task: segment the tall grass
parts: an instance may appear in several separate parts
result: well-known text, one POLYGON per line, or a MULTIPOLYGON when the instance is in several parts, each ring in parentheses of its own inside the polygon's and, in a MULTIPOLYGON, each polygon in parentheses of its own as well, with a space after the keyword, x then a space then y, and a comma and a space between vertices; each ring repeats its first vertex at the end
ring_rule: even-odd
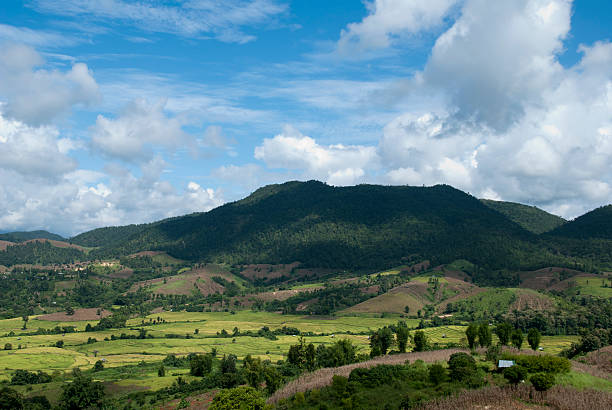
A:
POLYGON ((600 410, 612 408, 612 394, 594 390, 578 390, 564 386, 555 386, 547 392, 541 393, 534 390, 532 386, 522 385, 515 388, 507 387, 503 388, 495 386, 477 390, 465 391, 457 395, 446 398, 441 398, 430 401, 416 408, 420 410, 447 410, 481 408, 494 408, 498 410, 506 410, 521 408, 530 408, 525 403, 541 406, 545 406, 559 410, 600 410))
POLYGON ((317 388, 318 389, 330 385, 334 375, 339 375, 348 377, 353 369, 360 368, 369 368, 377 365, 384 364, 388 365, 395 364, 402 364, 409 360, 411 361, 420 360, 427 362, 447 361, 453 353, 470 351, 462 349, 446 349, 431 351, 406 353, 402 354, 381 356, 367 361, 334 368, 325 368, 301 375, 300 377, 290 382, 276 392, 268 399, 268 403, 275 403, 282 399, 288 398, 299 392, 303 392, 317 388))

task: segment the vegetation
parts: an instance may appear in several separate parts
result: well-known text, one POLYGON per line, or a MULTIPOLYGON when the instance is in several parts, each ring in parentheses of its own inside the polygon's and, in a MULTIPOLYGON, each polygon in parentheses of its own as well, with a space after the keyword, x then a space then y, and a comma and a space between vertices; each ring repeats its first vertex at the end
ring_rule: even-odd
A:
POLYGON ((539 234, 550 231, 566 223, 564 219, 558 216, 546 212, 536 207, 524 205, 518 203, 480 199, 484 204, 499 212, 518 224, 525 229, 536 234, 539 234))

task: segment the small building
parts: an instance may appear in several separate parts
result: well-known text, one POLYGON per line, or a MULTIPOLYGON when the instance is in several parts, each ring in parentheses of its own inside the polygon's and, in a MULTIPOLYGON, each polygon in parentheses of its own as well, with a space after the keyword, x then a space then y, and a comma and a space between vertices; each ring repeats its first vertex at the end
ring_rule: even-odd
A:
POLYGON ((508 368, 514 366, 514 361, 510 360, 499 360, 498 363, 498 368, 501 369, 508 368))

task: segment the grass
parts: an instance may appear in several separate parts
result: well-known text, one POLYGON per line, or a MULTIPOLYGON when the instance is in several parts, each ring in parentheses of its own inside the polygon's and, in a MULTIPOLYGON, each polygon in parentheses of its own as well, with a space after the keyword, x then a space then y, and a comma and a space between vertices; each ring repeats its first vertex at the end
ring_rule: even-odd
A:
POLYGON ((598 297, 608 298, 612 298, 612 282, 610 279, 591 277, 578 277, 573 279, 576 283, 576 287, 579 291, 581 295, 590 295, 598 297), (604 283, 608 285, 608 287, 603 287, 604 283))
POLYGON ((571 386, 581 390, 588 389, 592 389, 609 392, 612 392, 612 380, 596 377, 586 373, 571 371, 570 373, 557 375, 556 380, 557 383, 565 386, 571 386))

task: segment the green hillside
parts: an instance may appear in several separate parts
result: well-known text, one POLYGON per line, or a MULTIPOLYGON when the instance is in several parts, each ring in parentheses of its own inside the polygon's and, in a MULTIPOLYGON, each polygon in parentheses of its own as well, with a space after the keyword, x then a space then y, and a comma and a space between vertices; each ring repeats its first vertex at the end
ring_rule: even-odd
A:
POLYGON ((436 263, 450 262, 456 259, 467 259, 484 268, 517 269, 522 267, 539 265, 553 257, 540 245, 537 237, 470 195, 446 185, 426 187, 360 185, 352 187, 333 187, 316 181, 292 182, 264 187, 243 200, 227 204, 206 213, 197 213, 152 224, 119 243, 92 252, 92 256, 114 256, 146 250, 162 250, 180 259, 232 263, 288 263, 299 261, 310 266, 357 269, 393 266, 411 259, 429 259, 436 263))
POLYGON ((18 232, 0 233, 0 240, 12 242, 23 242, 28 240, 37 239, 47 239, 61 241, 65 241, 66 239, 59 235, 55 234, 42 230, 35 231, 23 232, 18 232))
POLYGON ((566 220, 556 215, 551 214, 534 206, 530 206, 512 202, 499 201, 480 199, 484 204, 501 213, 524 228, 536 234, 539 234, 550 231, 566 223, 566 220))
POLYGON ((585 239, 605 239, 612 240, 612 205, 608 205, 596 209, 585 214, 553 230, 550 234, 554 236, 559 236, 568 238, 585 239))
POLYGON ((112 246, 112 245, 140 232, 146 228, 149 224, 131 224, 131 225, 115 227, 104 227, 85 232, 75 236, 70 239, 71 243, 83 246, 90 247, 112 246))

